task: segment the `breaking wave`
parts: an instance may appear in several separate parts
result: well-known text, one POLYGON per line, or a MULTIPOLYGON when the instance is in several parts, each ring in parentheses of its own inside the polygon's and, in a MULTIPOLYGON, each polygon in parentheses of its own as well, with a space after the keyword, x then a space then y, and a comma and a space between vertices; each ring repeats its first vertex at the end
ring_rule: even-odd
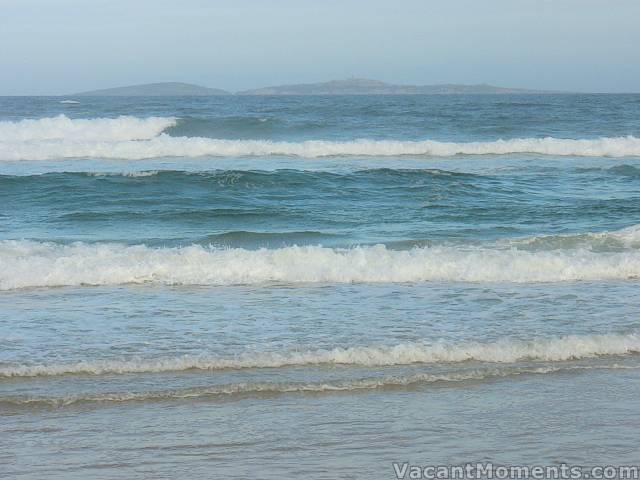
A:
POLYGON ((548 235, 541 235, 519 239, 512 239, 502 242, 508 245, 517 246, 518 248, 548 250, 557 249, 569 249, 586 248, 592 250, 598 249, 603 250, 607 248, 611 250, 629 248, 640 249, 640 224, 627 227, 617 231, 609 232, 592 232, 580 234, 548 235))
POLYGON ((50 144, 61 148, 65 145, 71 146, 75 144, 89 146, 91 142, 121 142, 150 139, 156 137, 163 131, 176 124, 176 119, 171 117, 156 117, 140 118, 129 116, 122 116, 115 118, 72 119, 64 115, 53 117, 43 118, 34 120, 28 119, 13 122, 9 121, 0 121, 0 151, 3 157, 12 147, 19 148, 21 143, 26 142, 34 149, 45 146, 41 141, 59 141, 50 144))
MULTIPOLYGON (((629 247, 621 250, 599 251, 589 247, 589 236, 574 245, 565 239, 560 248, 547 239, 546 249, 531 249, 527 242, 520 240, 509 246, 436 245, 402 250, 393 250, 381 245, 346 248, 331 248, 319 246, 292 246, 274 249, 247 250, 239 248, 218 248, 195 245, 185 247, 165 248, 109 243, 88 244, 79 242, 67 245, 44 242, 9 240, 0 241, 0 290, 36 287, 131 284, 198 285, 224 285, 281 283, 377 283, 445 281, 494 282, 543 282, 617 280, 636 279, 640 277, 640 251, 635 247, 638 230, 634 227, 606 235, 629 247)), ((601 242, 602 236, 590 241, 601 242)))
POLYGON ((264 368, 277 368, 291 366, 330 365, 347 365, 372 367, 415 364, 458 363, 472 361, 496 363, 510 363, 525 360, 556 362, 604 356, 622 355, 640 352, 640 336, 633 334, 575 335, 530 341, 501 341, 489 343, 445 344, 404 343, 393 346, 368 346, 284 352, 251 352, 229 357, 205 355, 149 360, 134 359, 130 360, 107 360, 85 361, 74 363, 6 366, 0 367, 0 377, 19 377, 58 376, 68 374, 88 374, 92 375, 171 372, 191 370, 210 370, 264 368))
POLYGON ((146 177, 155 176, 161 173, 157 170, 148 170, 146 171, 133 171, 111 172, 86 172, 86 175, 92 177, 109 177, 113 176, 132 177, 146 177))
POLYGON ((0 160, 10 161, 84 158, 127 159, 131 160, 164 157, 235 156, 292 156, 312 158, 331 156, 395 156, 408 155, 444 157, 458 155, 498 155, 518 153, 563 156, 608 156, 613 157, 640 156, 640 139, 632 136, 589 139, 525 138, 477 142, 402 141, 361 139, 346 141, 334 141, 314 140, 295 142, 260 140, 236 140, 199 137, 175 137, 162 132, 178 123, 174 117, 156 117, 142 118, 130 117, 83 119, 71 119, 63 115, 57 117, 11 122, 0 122, 0 160))

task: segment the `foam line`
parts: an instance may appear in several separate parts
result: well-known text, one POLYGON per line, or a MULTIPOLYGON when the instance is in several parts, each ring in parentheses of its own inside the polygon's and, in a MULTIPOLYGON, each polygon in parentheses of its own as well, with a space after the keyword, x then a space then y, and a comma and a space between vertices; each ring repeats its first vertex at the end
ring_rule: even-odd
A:
POLYGON ((81 403, 109 403, 178 400, 184 400, 198 398, 234 397, 252 395, 313 394, 348 393, 386 388, 402 388, 439 383, 444 384, 453 384, 470 381, 479 381, 524 375, 541 375, 599 369, 635 369, 639 367, 612 364, 600 366, 554 366, 496 369, 482 369, 459 373, 439 374, 430 374, 426 373, 402 376, 386 376, 339 382, 295 383, 287 383, 253 382, 222 385, 213 387, 201 387, 167 390, 91 394, 91 393, 70 394, 62 396, 46 396, 16 395, 0 397, 0 404, 7 404, 17 406, 31 406, 58 407, 81 403))
POLYGON ((69 374, 87 374, 92 375, 171 372, 191 370, 209 370, 288 367, 293 366, 324 365, 347 365, 373 367, 415 364, 459 363, 471 361, 501 363, 511 363, 524 360, 559 362, 601 356, 622 355, 640 352, 640 336, 633 334, 576 335, 527 341, 505 340, 489 343, 446 344, 442 343, 404 343, 391 346, 359 346, 301 351, 240 353, 229 357, 205 355, 146 360, 114 360, 88 361, 66 364, 21 365, 0 367, 0 377, 20 377, 57 376, 69 374))
POLYGON ((486 155, 531 154, 559 156, 611 157, 640 156, 640 139, 632 136, 587 139, 533 138, 520 138, 479 142, 444 142, 428 140, 415 141, 361 139, 342 141, 314 140, 295 142, 260 140, 234 140, 197 137, 174 137, 162 132, 178 122, 174 117, 154 117, 144 118, 128 117, 84 119, 71 119, 63 115, 57 117, 11 122, 0 122, 0 161, 69 159, 78 158, 126 159, 132 160, 167 157, 186 157, 215 156, 228 157, 259 156, 291 156, 311 158, 331 156, 400 156, 404 155, 446 157, 457 155, 486 155))
POLYGON ((106 243, 91 244, 77 243, 66 245, 28 241, 0 240, 0 290, 34 287, 135 284, 192 285, 231 285, 282 282, 291 284, 310 283, 381 283, 447 281, 488 282, 541 282, 623 280, 640 278, 640 251, 634 248, 620 251, 598 252, 585 247, 541 250, 446 245, 414 248, 409 250, 391 250, 382 245, 356 247, 345 249, 316 246, 295 246, 272 249, 249 250, 201 247, 197 245, 173 248, 156 248, 106 243))

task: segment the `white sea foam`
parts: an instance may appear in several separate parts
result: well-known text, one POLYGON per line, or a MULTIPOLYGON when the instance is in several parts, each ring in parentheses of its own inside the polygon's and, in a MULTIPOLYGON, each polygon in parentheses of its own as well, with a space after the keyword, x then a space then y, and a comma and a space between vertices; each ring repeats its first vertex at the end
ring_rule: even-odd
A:
POLYGON ((86 175, 94 177, 109 177, 113 176, 132 177, 148 177, 157 175, 160 172, 156 170, 149 170, 147 171, 134 171, 112 172, 87 172, 86 175))
POLYGON ((113 393, 83 393, 60 396, 51 396, 13 395, 0 397, 0 403, 23 405, 63 406, 78 403, 149 401, 176 400, 208 397, 310 393, 323 394, 342 392, 353 392, 386 388, 401 388, 434 383, 456 383, 468 381, 478 381, 524 375, 538 375, 591 370, 599 370, 638 369, 638 366, 614 364, 603 365, 570 365, 530 367, 475 369, 470 371, 439 374, 422 373, 410 375, 400 375, 358 379, 347 381, 330 381, 309 383, 295 382, 247 382, 208 387, 200 387, 165 390, 130 391, 113 393))
MULTIPOLYGON (((63 114, 55 117, 51 117, 34 120, 28 119, 17 121, 0 121, 0 159, 12 160, 22 158, 15 158, 21 148, 30 151, 36 152, 44 148, 48 145, 55 149, 62 149, 60 157, 73 156, 73 147, 82 145, 88 149, 95 142, 101 142, 105 145, 112 143, 155 138, 164 130, 176 123, 176 118, 158 117, 139 118, 130 116, 122 116, 115 118, 71 119, 63 114), (11 149, 17 149, 12 156, 11 149)), ((54 155, 46 158, 58 158, 54 155)))
POLYGON ((445 382, 459 382, 525 374, 541 374, 557 372, 559 368, 543 367, 517 370, 498 370, 443 374, 418 374, 406 376, 390 376, 338 382, 304 383, 285 383, 258 382, 231 384, 212 387, 202 387, 168 390, 91 394, 71 394, 63 396, 16 396, 0 397, 0 402, 16 405, 39 405, 62 406, 85 402, 127 402, 136 401, 173 400, 208 397, 246 395, 301 393, 318 393, 351 392, 393 387, 406 387, 412 385, 445 382))
POLYGON ((248 250, 237 248, 206 248, 198 245, 172 248, 152 248, 142 245, 133 246, 107 243, 92 244, 78 243, 67 245, 29 241, 0 240, 0 290, 34 287, 131 284, 206 285, 260 284, 269 282, 300 283, 341 283, 459 281, 480 282, 543 282, 613 280, 636 279, 640 277, 640 250, 632 248, 620 251, 600 252, 584 248, 527 251, 523 249, 444 245, 400 250, 391 250, 382 245, 344 249, 315 246, 294 246, 275 249, 248 250))
POLYGON ((479 142, 400 141, 361 139, 346 141, 330 141, 316 140, 297 142, 280 142, 264 140, 232 140, 195 137, 174 137, 161 132, 177 123, 173 117, 71 119, 62 115, 57 117, 13 122, 0 122, 0 159, 5 161, 86 158, 119 159, 140 159, 170 157, 222 156, 227 157, 250 156, 292 156, 312 158, 328 156, 398 156, 405 155, 436 156, 473 155, 526 153, 561 156, 640 156, 640 139, 632 136, 588 139, 525 138, 479 142))
POLYGON ((191 370, 208 370, 266 368, 277 368, 289 366, 328 365, 347 365, 373 367, 415 364, 457 363, 472 361, 498 363, 511 363, 524 360, 558 362, 602 356, 621 355, 640 352, 640 336, 633 334, 615 334, 572 336, 524 341, 506 340, 490 343, 447 344, 443 343, 406 343, 390 346, 356 346, 352 347, 301 351, 240 353, 234 356, 191 355, 162 359, 100 360, 63 364, 18 365, 0 367, 0 377, 58 376, 68 374, 88 374, 92 375, 173 372, 191 370))
POLYGON ((547 235, 541 235, 518 239, 510 239, 502 241, 502 245, 511 246, 536 246, 547 249, 562 248, 575 248, 579 247, 588 248, 613 246, 620 248, 640 248, 640 225, 635 225, 616 231, 592 232, 581 234, 547 235))

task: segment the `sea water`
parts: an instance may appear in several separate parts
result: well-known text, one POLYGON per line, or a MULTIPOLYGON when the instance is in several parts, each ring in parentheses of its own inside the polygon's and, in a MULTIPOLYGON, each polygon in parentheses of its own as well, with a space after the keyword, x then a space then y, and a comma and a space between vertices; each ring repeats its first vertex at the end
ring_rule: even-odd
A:
POLYGON ((0 98, 0 473, 13 478, 395 478, 392 462, 435 465, 490 461, 496 464, 633 464, 640 459, 640 95, 438 96, 88 98, 40 97, 0 98))

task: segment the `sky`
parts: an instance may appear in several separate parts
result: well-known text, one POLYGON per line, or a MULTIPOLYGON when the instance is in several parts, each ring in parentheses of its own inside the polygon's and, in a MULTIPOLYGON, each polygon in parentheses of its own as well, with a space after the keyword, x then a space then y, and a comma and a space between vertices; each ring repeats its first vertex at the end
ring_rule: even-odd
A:
POLYGON ((486 83, 500 86, 590 92, 640 92, 640 0, 196 0, 0 0, 0 95, 32 95, 65 94, 86 90, 164 81, 181 81, 234 91, 280 84, 314 82, 353 77, 370 78, 399 84, 486 83))

